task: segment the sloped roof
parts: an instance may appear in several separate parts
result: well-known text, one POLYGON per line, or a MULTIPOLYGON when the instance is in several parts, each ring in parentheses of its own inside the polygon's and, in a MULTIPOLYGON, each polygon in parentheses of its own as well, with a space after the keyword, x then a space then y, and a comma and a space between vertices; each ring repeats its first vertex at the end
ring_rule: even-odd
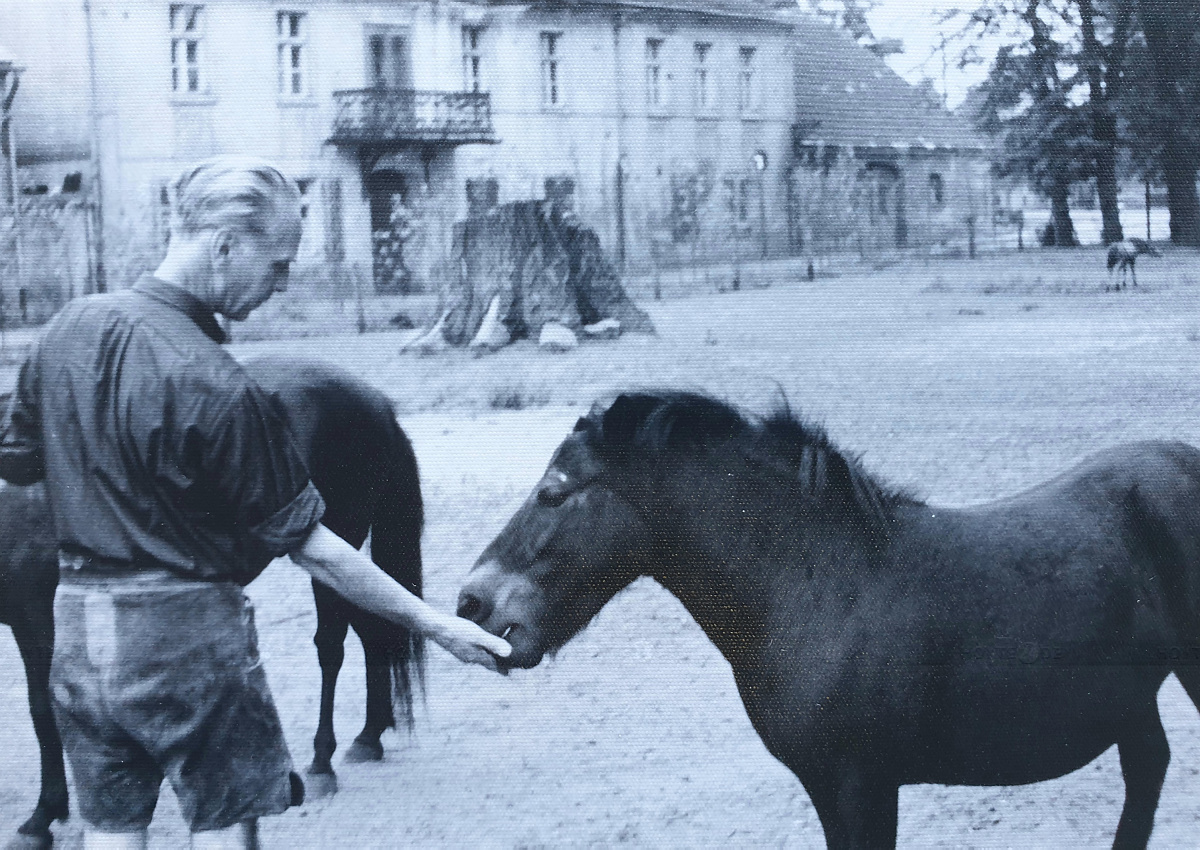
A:
POLYGON ((657 10, 723 17, 729 17, 790 24, 791 18, 790 12, 795 9, 794 0, 531 0, 486 0, 468 0, 486 5, 538 5, 551 8, 556 7, 614 6, 645 10, 657 10))
POLYGON ((856 43, 847 33, 811 16, 801 15, 794 17, 797 37, 796 66, 797 124, 817 124, 805 134, 805 141, 832 145, 909 148, 987 149, 991 144, 962 117, 931 103, 914 87, 893 71, 882 59, 856 43))

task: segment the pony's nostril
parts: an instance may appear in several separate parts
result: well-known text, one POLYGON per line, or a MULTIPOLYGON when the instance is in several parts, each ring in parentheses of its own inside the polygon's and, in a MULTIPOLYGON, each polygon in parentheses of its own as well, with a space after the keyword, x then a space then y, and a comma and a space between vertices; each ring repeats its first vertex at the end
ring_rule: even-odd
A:
POLYGON ((468 593, 462 593, 460 596, 457 609, 457 615, 462 618, 468 619, 478 623, 485 618, 484 605, 482 601, 477 597, 468 593))

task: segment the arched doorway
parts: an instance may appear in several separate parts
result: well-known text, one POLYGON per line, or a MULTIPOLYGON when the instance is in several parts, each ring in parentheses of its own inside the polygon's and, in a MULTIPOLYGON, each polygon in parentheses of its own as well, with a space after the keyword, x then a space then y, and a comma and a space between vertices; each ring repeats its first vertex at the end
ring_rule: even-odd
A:
POLYGON ((902 172, 895 163, 884 161, 868 161, 860 175, 865 189, 865 199, 870 227, 870 240, 877 249, 902 248, 907 247, 907 224, 905 212, 905 196, 902 172))
POLYGON ((406 294, 414 290, 416 281, 406 261, 405 246, 415 230, 414 212, 409 205, 409 182, 402 172, 384 169, 372 172, 368 178, 367 191, 369 200, 372 236, 374 286, 377 294, 406 294))

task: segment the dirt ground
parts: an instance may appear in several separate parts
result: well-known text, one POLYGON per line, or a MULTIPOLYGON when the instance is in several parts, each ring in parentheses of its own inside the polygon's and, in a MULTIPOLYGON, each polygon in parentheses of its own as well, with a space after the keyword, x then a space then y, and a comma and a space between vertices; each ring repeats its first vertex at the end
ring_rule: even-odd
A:
MULTIPOLYGON (((670 385, 705 390, 761 410, 780 399, 825 425, 838 446, 860 453, 867 468, 935 503, 959 505, 997 498, 1048 477, 1085 454, 1133 438, 1166 437, 1200 441, 1200 255, 1179 252, 1143 263, 1140 291, 1105 292, 1102 256, 1096 250, 902 266, 861 277, 779 282, 771 288, 645 304, 660 331, 657 338, 630 338, 554 355, 524 345, 487 357, 398 355, 399 333, 242 345, 240 353, 281 350, 346 363, 394 396, 420 460, 428 520, 424 544, 428 597, 448 609, 470 564, 530 490, 557 444, 594 397, 619 386, 670 385)), ((588 629, 542 667, 504 677, 458 666, 436 646, 430 650, 428 698, 414 738, 388 732, 386 761, 368 766, 339 763, 340 794, 263 823, 267 847, 821 847, 822 831, 802 786, 764 750, 748 723, 727 665, 673 597, 646 579, 614 598, 588 629)), ((1017 788, 905 787, 900 796, 899 846, 907 848, 1097 847, 1110 843, 1124 795, 1116 753, 1112 749, 1089 766, 1055 781, 1017 788)), ((307 582, 297 569, 281 561, 252 586, 266 666, 297 764, 307 764, 316 717, 319 676, 311 638, 316 621, 307 582)), ((1200 847, 1200 716, 1172 677, 1158 696, 1172 753, 1152 847, 1200 847)), ((33 806, 37 791, 37 756, 15 644, 0 633, 0 836, 8 836, 33 806)), ((362 722, 362 653, 351 638, 339 694, 338 739, 347 746, 362 722)), ((167 792, 151 834, 155 847, 183 846, 187 836, 167 792)), ((60 847, 79 846, 79 823, 57 826, 60 847)))

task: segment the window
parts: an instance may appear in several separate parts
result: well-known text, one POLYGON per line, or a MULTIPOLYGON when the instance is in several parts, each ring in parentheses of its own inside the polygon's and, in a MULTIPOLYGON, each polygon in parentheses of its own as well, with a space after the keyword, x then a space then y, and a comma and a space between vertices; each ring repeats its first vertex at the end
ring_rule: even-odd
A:
POLYGON ((482 75, 482 49, 483 27, 478 27, 469 26, 462 29, 463 62, 465 91, 472 92, 480 92, 484 90, 482 75))
POLYGON ((153 229, 158 242, 164 248, 169 245, 171 212, 171 205, 170 188, 168 183, 163 182, 153 186, 154 202, 151 206, 153 221, 153 229))
POLYGON ((562 32, 542 32, 540 37, 542 78, 543 106, 559 106, 562 102, 560 54, 562 32))
POLYGON ((281 11, 277 13, 277 41, 278 93, 285 97, 300 97, 307 94, 307 85, 305 63, 306 56, 307 18, 305 13, 281 11))
POLYGON ((944 181, 941 173, 930 173, 929 178, 930 194, 933 207, 942 207, 945 201, 944 186, 944 181))
POLYGON ((311 198, 309 191, 313 181, 308 178, 302 178, 295 181, 300 193, 301 199, 300 213, 302 220, 308 218, 311 198))
POLYGON ((756 87, 755 62, 756 48, 744 46, 739 49, 738 86, 738 103, 739 111, 744 114, 756 111, 758 107, 756 87))
POLYGON ((367 72, 368 84, 374 88, 397 91, 412 90, 412 80, 408 33, 406 29, 399 27, 368 25, 366 33, 367 61, 367 72))
POLYGON ((202 72, 203 6, 190 4, 171 4, 169 11, 171 46, 172 92, 182 94, 198 94, 204 91, 204 80, 202 72))
POLYGON ((709 59, 712 43, 695 43, 694 48, 695 77, 694 104, 697 110, 706 110, 711 109, 713 102, 710 73, 709 59))
POLYGON ((466 183, 466 191, 468 216, 475 217, 483 214, 495 207, 498 203, 498 180, 492 177, 486 178, 468 179, 466 183))
POLYGON ((571 176, 556 176, 544 178, 544 196, 546 200, 569 209, 574 207, 575 181, 571 176))
POLYGON ((661 56, 663 43, 663 39, 651 38, 646 40, 645 54, 646 102, 651 109, 660 108, 664 106, 661 56))

